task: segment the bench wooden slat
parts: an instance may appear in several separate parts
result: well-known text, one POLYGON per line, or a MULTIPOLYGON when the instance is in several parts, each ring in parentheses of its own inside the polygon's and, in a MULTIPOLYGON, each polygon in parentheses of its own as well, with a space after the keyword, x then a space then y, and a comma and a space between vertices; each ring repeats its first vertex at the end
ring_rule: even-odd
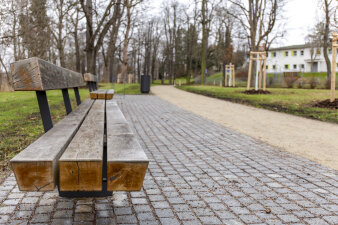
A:
POLYGON ((109 89, 106 94, 106 100, 110 100, 113 99, 114 93, 114 89, 109 89))
POLYGON ((94 101, 92 100, 85 100, 83 103, 67 116, 56 124, 53 128, 43 135, 38 139, 17 155, 10 161, 20 190, 25 191, 45 191, 54 190, 56 184, 57 184, 58 165, 58 160, 71 140, 74 136, 92 105, 94 101))
POLYGON ((104 90, 100 89, 98 90, 97 91, 97 99, 105 99, 106 94, 107 90, 104 90))
POLYGON ((90 73, 86 73, 82 76, 84 77, 84 81, 87 82, 97 82, 97 76, 94 75, 90 73))
POLYGON ((149 161, 147 157, 130 128, 127 122, 119 108, 115 102, 106 100, 107 126, 107 181, 108 191, 136 191, 141 189, 149 161))
POLYGON ((76 87, 80 87, 85 85, 82 74, 60 67, 48 62, 38 58, 34 57, 27 59, 18 61, 11 64, 11 71, 14 89, 14 90, 19 91, 38 91, 48 90, 70 88, 76 87))
POLYGON ((107 90, 103 90, 101 89, 99 90, 98 90, 90 92, 90 95, 91 99, 105 99, 106 94, 107 90))
POLYGON ((60 191, 102 191, 102 175, 103 151, 104 129, 105 100, 96 100, 80 128, 67 148, 59 160, 60 184, 60 191))

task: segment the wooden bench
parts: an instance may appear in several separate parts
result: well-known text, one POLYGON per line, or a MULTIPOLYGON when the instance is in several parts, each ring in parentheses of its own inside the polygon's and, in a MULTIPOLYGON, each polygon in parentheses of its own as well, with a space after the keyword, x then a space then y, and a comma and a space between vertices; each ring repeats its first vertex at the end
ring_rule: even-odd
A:
MULTIPOLYGON (((141 189, 148 164, 148 159, 138 142, 123 114, 115 101, 106 97, 99 99, 89 99, 81 103, 78 88, 85 85, 83 76, 78 73, 59 67, 38 58, 31 58, 11 64, 11 71, 13 78, 13 83, 15 91, 36 91, 37 98, 44 127, 46 133, 13 158, 11 163, 20 191, 43 191, 54 190, 57 184, 60 196, 69 197, 79 197, 90 196, 94 197, 111 195, 111 191, 136 191, 141 189), (46 90, 62 89, 66 110, 68 115, 54 126, 50 114, 46 92, 46 90), (71 107, 68 92, 68 88, 74 88, 78 106, 74 111, 71 107)), ((109 94, 113 91, 105 91, 105 96, 109 94)))
POLYGON ((85 82, 87 82, 87 86, 90 92, 94 91, 98 89, 97 83, 98 81, 97 76, 94 75, 90 73, 85 73, 83 76, 85 82))

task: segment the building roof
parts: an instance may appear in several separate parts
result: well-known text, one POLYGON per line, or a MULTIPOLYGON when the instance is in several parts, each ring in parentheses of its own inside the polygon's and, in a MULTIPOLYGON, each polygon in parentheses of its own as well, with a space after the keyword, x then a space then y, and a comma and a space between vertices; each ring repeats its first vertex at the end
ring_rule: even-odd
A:
POLYGON ((300 49, 309 48, 314 46, 310 43, 306 44, 298 45, 285 46, 276 48, 272 48, 268 50, 270 51, 276 51, 285 50, 300 49))

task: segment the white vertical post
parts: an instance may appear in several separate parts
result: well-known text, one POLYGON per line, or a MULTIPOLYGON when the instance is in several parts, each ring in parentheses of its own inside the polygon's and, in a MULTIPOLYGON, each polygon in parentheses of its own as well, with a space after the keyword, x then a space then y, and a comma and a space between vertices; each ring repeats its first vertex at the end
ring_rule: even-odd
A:
POLYGON ((230 67, 229 71, 230 69, 229 82, 229 87, 233 86, 232 85, 232 71, 231 67, 232 69, 231 65, 232 66, 231 62, 229 67, 230 67))

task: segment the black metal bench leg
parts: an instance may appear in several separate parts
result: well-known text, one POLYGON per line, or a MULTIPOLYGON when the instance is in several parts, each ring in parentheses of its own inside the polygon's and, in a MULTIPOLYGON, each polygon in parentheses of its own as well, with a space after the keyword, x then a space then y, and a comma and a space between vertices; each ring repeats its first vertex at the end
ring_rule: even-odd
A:
POLYGON ((87 82, 87 85, 90 93, 92 91, 91 88, 90 82, 87 82))
POLYGON ((74 91, 76 99, 77 105, 80 105, 81 104, 81 100, 79 92, 78 87, 74 87, 74 91))
POLYGON ((53 124, 50 111, 46 93, 45 91, 36 91, 36 94, 40 111, 41 116, 44 128, 45 133, 53 127, 53 124))
POLYGON ((69 96, 68 89, 62 89, 62 92, 65 106, 67 115, 72 112, 72 109, 70 100, 69 96))

